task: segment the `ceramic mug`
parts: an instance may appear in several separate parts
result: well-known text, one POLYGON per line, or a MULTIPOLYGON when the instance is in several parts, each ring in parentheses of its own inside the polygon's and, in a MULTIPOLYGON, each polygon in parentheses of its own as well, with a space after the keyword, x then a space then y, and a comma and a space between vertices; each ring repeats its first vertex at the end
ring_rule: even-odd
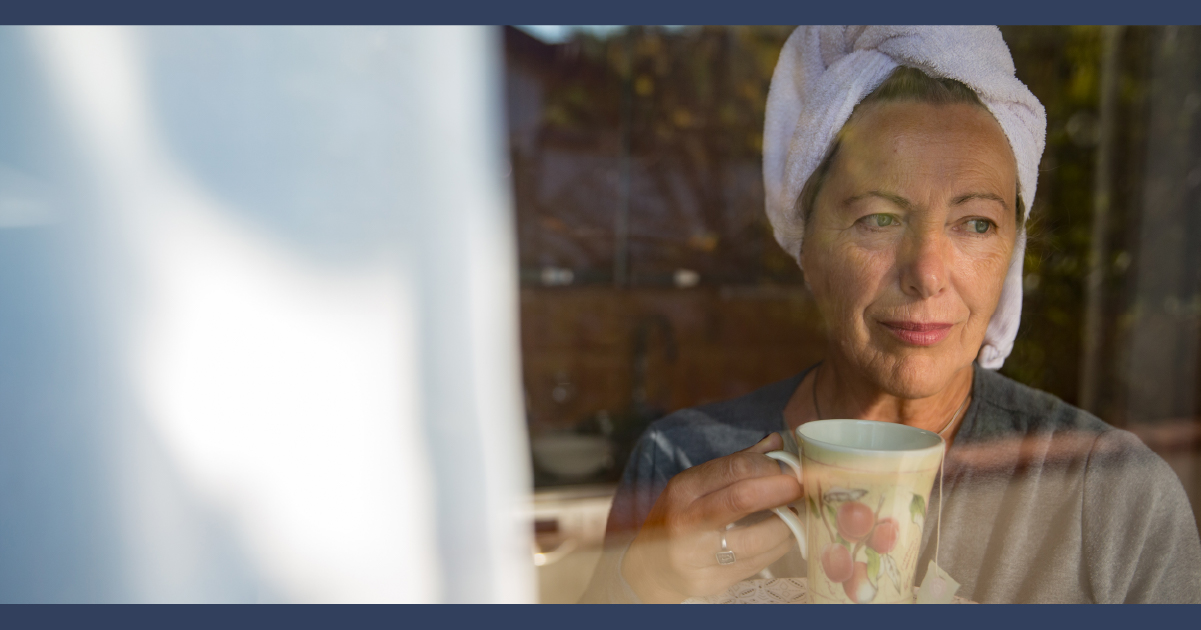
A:
POLYGON ((805 517, 803 521, 785 506, 772 510, 788 524, 808 564, 808 592, 811 603, 911 603, 928 501, 946 448, 943 438, 932 432, 900 424, 875 421, 841 419, 808 422, 795 429, 800 458, 784 450, 766 454, 791 466, 805 490, 805 517))

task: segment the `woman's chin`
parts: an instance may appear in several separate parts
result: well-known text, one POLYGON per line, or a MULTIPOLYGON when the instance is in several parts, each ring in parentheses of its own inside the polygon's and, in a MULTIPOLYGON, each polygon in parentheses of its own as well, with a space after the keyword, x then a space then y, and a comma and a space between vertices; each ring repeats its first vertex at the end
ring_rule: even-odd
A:
POLYGON ((937 395, 948 387, 962 369, 971 365, 971 359, 964 361, 959 357, 941 353, 906 353, 899 356, 892 354, 880 358, 885 360, 872 362, 871 376, 879 388, 890 395, 910 399, 919 399, 937 395))

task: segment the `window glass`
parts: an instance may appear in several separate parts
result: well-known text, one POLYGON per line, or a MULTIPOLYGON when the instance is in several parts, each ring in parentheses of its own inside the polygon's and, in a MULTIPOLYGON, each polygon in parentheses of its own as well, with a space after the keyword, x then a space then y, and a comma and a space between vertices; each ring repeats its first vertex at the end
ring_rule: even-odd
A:
MULTIPOLYGON (((545 511, 538 540, 550 550, 566 538, 553 514, 611 494, 637 440, 651 422, 673 411, 730 399, 800 373, 825 357, 827 330, 797 263, 777 244, 764 209, 763 122, 772 74, 792 27, 506 27, 505 40, 511 175, 516 211, 521 283, 522 367, 538 498, 545 511)), ((1196 509, 1201 503, 1201 396, 1201 29, 1194 27, 1045 27, 1001 27, 1019 78, 1046 108, 1047 132, 1027 228, 1020 331, 1000 373, 1135 433, 1170 464, 1196 509)), ((543 601, 572 600, 587 580, 548 565, 543 568, 543 601)), ((596 557, 588 557, 575 572, 586 575, 596 557)), ((577 552, 600 542, 594 530, 577 552)))

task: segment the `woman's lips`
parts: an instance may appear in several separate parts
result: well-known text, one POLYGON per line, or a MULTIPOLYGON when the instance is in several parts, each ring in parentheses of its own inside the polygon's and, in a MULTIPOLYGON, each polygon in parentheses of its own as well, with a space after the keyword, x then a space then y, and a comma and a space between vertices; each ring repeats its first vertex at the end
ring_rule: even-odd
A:
POLYGON ((949 323, 929 323, 906 321, 879 322, 902 341, 912 345, 923 346, 934 345, 947 337, 953 325, 949 323))

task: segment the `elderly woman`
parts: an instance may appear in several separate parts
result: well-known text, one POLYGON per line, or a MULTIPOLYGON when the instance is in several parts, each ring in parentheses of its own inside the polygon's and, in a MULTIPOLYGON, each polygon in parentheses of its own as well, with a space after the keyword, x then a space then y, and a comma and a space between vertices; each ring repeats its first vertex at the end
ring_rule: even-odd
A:
MULTIPOLYGON (((606 553, 582 602, 679 602, 691 596, 715 594, 753 575, 804 576, 806 567, 785 524, 761 511, 799 500, 803 488, 763 452, 796 448, 791 431, 804 422, 826 418, 857 418, 911 425, 939 433, 949 442, 942 494, 935 485, 929 514, 942 513, 939 565, 962 586, 958 594, 979 602, 1201 602, 1201 544, 1186 495, 1172 470, 1133 436, 1045 393, 1021 385, 995 372, 1013 345, 1018 323, 1026 212, 1033 198, 1045 132, 1044 109, 1020 81, 996 27, 826 27, 798 28, 783 48, 769 96, 764 142, 764 165, 769 215, 780 244, 796 257, 829 331, 826 360, 802 373, 737 399, 675 413, 653 424, 638 443, 623 476, 609 519, 606 553), (737 560, 727 565, 716 560, 723 535, 737 560)), ((935 553, 927 526, 917 580, 935 553)))

